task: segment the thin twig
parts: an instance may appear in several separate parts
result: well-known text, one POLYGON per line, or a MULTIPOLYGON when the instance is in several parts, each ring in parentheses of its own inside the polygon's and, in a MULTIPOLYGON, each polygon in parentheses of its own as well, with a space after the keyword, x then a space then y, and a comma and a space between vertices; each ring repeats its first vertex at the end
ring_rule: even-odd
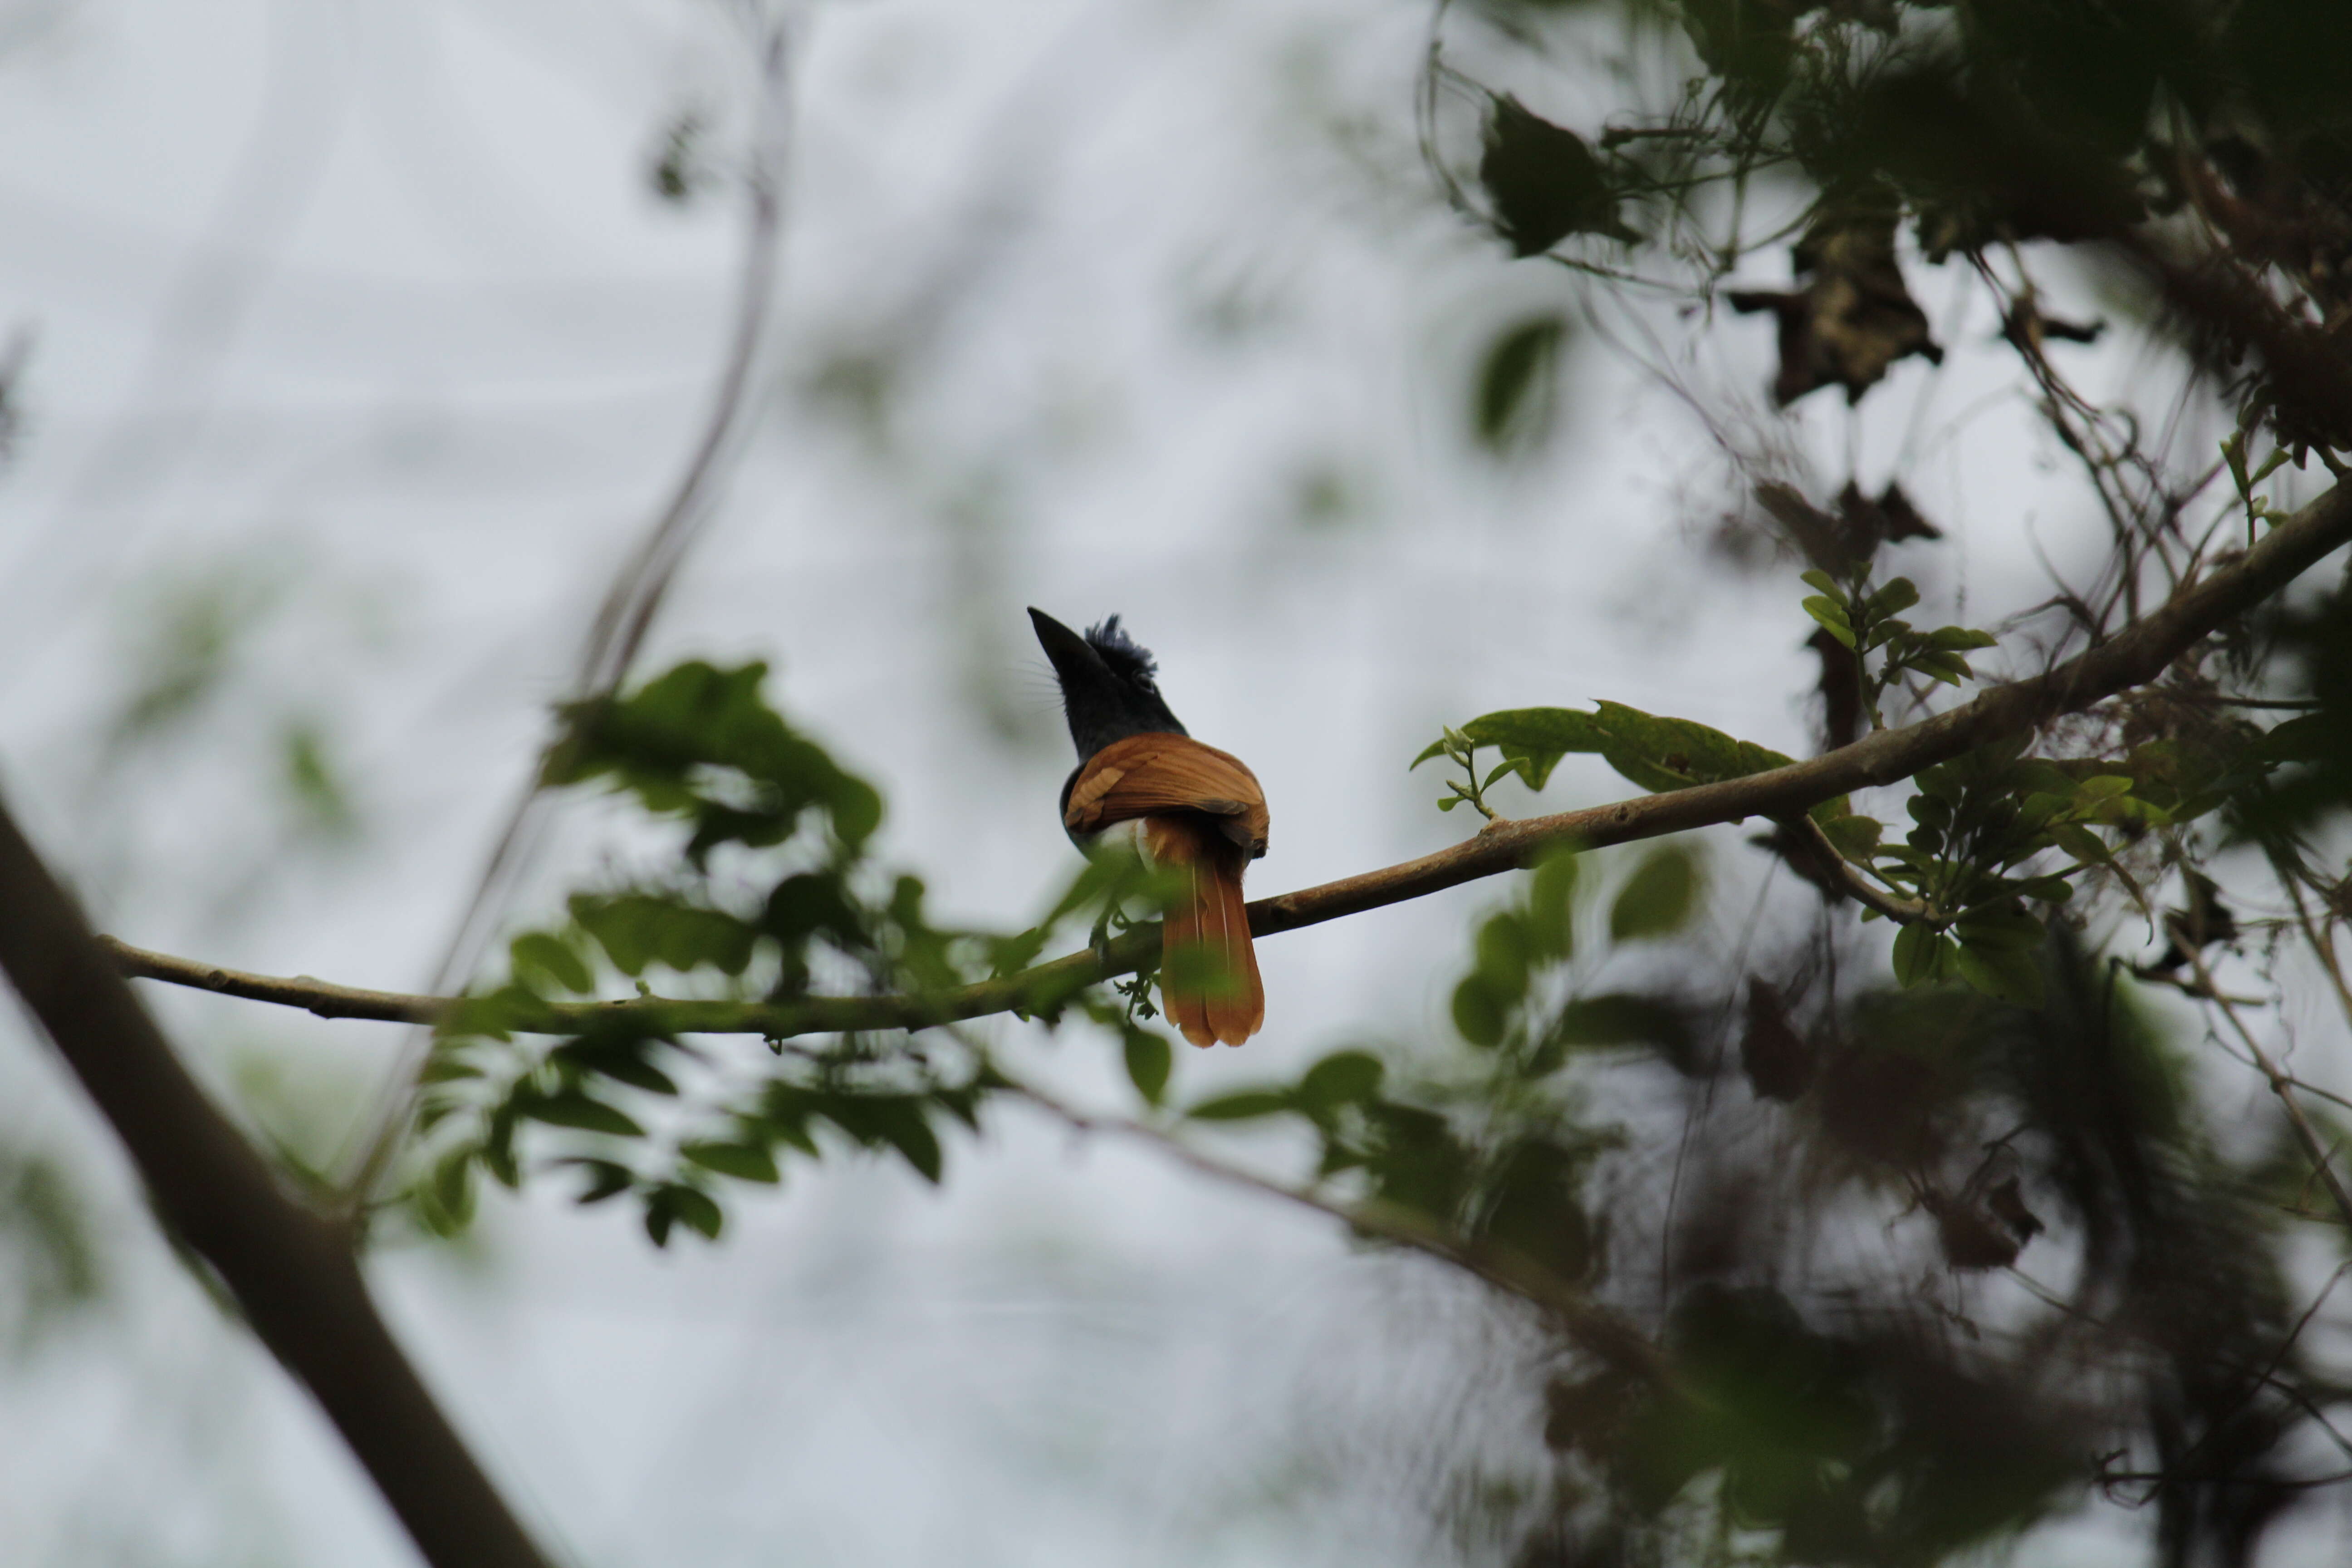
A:
POLYGON ((2200 986, 2234 1028, 2253 1063, 2278 1099, 2299 1144, 2314 1165, 2346 1226, 2352 1226, 2352 1194, 2333 1167, 2331 1157, 2294 1094, 2294 1083, 2257 1042, 2231 1001, 2219 993, 2201 954, 2190 944, 2182 945, 2200 986))
POLYGON ((2352 992, 2334 948, 2332 927, 2323 928, 2314 922, 2304 900, 2298 879, 2291 868, 2286 868, 2281 877, 2294 908, 2296 920, 2307 942, 2328 976, 2347 1024, 2352 1026, 2352 992))
MULTIPOLYGON (((769 28, 761 43, 760 92, 745 181, 749 208, 744 256, 727 354, 700 436, 643 542, 618 570, 583 643, 571 689, 573 702, 610 698, 625 679, 683 559, 714 510, 719 486, 745 426, 752 374, 767 332, 782 236, 782 191, 788 107, 788 35, 779 23, 769 28)), ((467 983, 543 833, 547 796, 542 781, 562 735, 551 740, 511 808, 436 973, 434 992, 454 991, 467 983)), ((430 1041, 420 1037, 407 1042, 390 1098, 342 1184, 353 1211, 362 1208, 415 1110, 417 1074, 429 1056, 430 1041)))
POLYGON ((1932 911, 1927 901, 1897 898, 1877 885, 1839 850, 1810 813, 1784 820, 1784 825, 1797 825, 1799 831, 1806 834, 1822 858, 1822 868, 1837 879, 1842 890, 1863 905, 1898 923, 1914 924, 1931 918, 1932 911))

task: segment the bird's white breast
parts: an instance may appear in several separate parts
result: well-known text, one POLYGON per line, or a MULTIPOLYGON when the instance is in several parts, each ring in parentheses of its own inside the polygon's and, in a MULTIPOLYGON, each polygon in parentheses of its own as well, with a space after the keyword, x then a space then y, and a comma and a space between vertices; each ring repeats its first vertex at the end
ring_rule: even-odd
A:
POLYGON ((1108 826, 1094 837, 1092 844, 1106 847, 1126 846, 1148 863, 1151 860, 1149 840, 1143 818, 1130 818, 1108 826))

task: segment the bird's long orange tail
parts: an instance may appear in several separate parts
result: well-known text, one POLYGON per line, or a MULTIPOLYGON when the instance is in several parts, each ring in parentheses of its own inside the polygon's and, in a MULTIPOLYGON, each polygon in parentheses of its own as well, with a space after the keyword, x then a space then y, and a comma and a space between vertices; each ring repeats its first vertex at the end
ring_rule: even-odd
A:
POLYGON ((1153 816, 1146 819, 1147 847, 1155 864, 1184 871, 1188 884, 1185 897, 1171 910, 1164 926, 1160 984, 1163 1010, 1189 1041, 1200 1047, 1221 1042, 1237 1047, 1262 1027, 1265 1002, 1242 889, 1245 855, 1211 825, 1184 817, 1153 816))

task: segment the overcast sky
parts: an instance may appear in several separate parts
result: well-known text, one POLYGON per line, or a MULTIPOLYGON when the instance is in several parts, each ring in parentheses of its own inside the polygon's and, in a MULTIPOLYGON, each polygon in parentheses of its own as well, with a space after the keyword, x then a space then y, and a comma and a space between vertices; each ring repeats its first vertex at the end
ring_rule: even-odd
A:
MULTIPOLYGON (((784 253, 751 433, 640 668, 690 655, 769 660, 785 709, 887 794, 887 857, 925 875, 946 919, 1021 926, 1073 866, 1052 806, 1070 756, 1024 605, 1076 623, 1123 612, 1192 731, 1252 763, 1274 815, 1254 891, 1298 888, 1431 850, 1469 830, 1405 764, 1442 723, 1500 707, 1611 698, 1803 752, 1811 666, 1791 574, 1715 563, 1705 541, 1727 504, 1723 453, 1669 389, 1580 333, 1549 447, 1498 465, 1467 437, 1470 371, 1497 329, 1573 300, 1565 272, 1507 257, 1446 210, 1418 161, 1411 110, 1427 8, 1332 0, 872 0, 794 13, 784 253)), ((17 0, 0 13, 0 324, 33 331, 17 454, 0 481, 0 784, 116 935, 234 965, 404 989, 426 984, 566 681, 596 597, 687 462, 726 351, 746 225, 729 176, 748 144, 757 72, 736 11, 686 0, 337 5, 325 0, 17 0), (699 116, 710 184, 683 207, 655 198, 646 174, 680 114, 699 116), (348 823, 289 788, 288 757, 310 746, 339 784, 348 823), (172 708, 170 676, 211 674, 172 708)), ((1422 1266, 1351 1252, 1330 1227, 1011 1114, 950 1151, 950 1190, 845 1161, 740 1205, 726 1242, 652 1253, 625 1213, 576 1213, 553 1191, 488 1209, 474 1244, 378 1256, 372 1268, 401 1331, 530 1518, 582 1563, 1354 1563, 1430 1560, 1427 1506, 1475 1455, 1512 1475, 1538 1423, 1511 1319, 1422 1266)), ((406 1563, 406 1548, 318 1418, 155 1242, 110 1143, 13 1019, 0 1053, 0 1149, 62 1155, 105 1232, 109 1301, 0 1374, 0 1543, 22 1563, 406 1563)), ((1993 621, 2098 551, 1948 271, 1915 280, 1953 356, 1939 375, 1911 361, 1856 415, 1816 398, 1794 426, 1811 482, 1900 478, 1952 539, 1901 555, 1948 618, 1993 621), (1969 444, 1921 440, 1965 412, 1969 444)), ((1269 1074, 1359 1039, 1409 1045, 1438 1023, 1478 887, 1269 941, 1267 1029, 1245 1049, 1180 1061, 1180 1094, 1269 1074)), ((149 991, 178 1041, 247 1112, 327 1155, 365 1115, 399 1032, 149 991)), ((1706 335, 1664 311, 1615 324, 1655 334, 1694 389, 1760 405, 1772 345, 1761 321, 1706 335)), ((526 921, 635 843, 610 810, 568 808, 512 912, 526 921)), ((1125 1103, 1099 1040, 990 1028, 1079 1095, 1125 1103)), ((1727 947, 1763 868, 1729 830, 1711 837, 1727 947)), ((1589 759, 1570 759, 1532 812, 1632 793, 1589 759)), ((1239 1139, 1233 1152, 1279 1171, 1294 1150, 1239 1139)), ((2091 373, 2126 385, 2139 365, 2125 348, 2091 373)))

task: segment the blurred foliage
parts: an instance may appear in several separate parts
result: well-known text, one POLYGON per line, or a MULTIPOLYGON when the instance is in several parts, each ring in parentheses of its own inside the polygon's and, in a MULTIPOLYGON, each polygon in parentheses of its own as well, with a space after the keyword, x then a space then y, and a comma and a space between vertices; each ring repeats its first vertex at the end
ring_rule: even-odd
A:
POLYGON ((686 206, 719 183, 710 164, 709 116, 702 110, 688 108, 676 112, 663 128, 656 152, 646 171, 647 184, 655 195, 667 203, 686 206))
POLYGON ((20 1356, 37 1347, 46 1335, 101 1298, 104 1286, 98 1248, 83 1201, 62 1163, 43 1154, 14 1151, 0 1154, 0 1340, 20 1356))
POLYGON ((191 574, 155 590, 135 618, 137 645, 131 651, 130 689, 113 722, 109 746, 120 749, 146 742, 188 721, 227 683, 246 641, 279 598, 279 585, 264 574, 233 565, 191 574))
MULTIPOLYGON (((934 1044, 898 1033, 841 1035, 820 1046, 779 1038, 767 1066, 729 1059, 644 1013, 613 1013, 579 1030, 551 1019, 550 1004, 595 995, 615 980, 668 995, 778 1004, 826 995, 934 996, 1026 968, 1065 923, 1095 913, 1097 942, 1126 927, 1130 904, 1160 909, 1173 889, 1129 855, 1108 853, 1087 864, 1039 927, 1005 936, 940 927, 925 912, 923 882, 875 866, 868 848, 882 818, 881 796, 766 703, 763 665, 725 669, 690 661, 618 698, 573 707, 544 771, 550 784, 608 786, 677 830, 677 864, 653 879, 575 892, 565 925, 513 938, 505 984, 469 996, 440 1026, 420 1118, 432 1168, 412 1189, 413 1212, 428 1229, 452 1234, 469 1222, 478 1172, 514 1187, 530 1168, 576 1168, 583 1204, 634 1194, 652 1239, 665 1244, 678 1226, 715 1239, 724 1224, 719 1180, 775 1184, 791 1157, 820 1159, 827 1144, 895 1155, 932 1183, 944 1173, 943 1131, 975 1129, 982 1102, 1003 1085, 983 1051, 961 1038, 934 1044)), ((1125 984, 1123 1003, 1077 997, 1071 983, 1043 976, 1012 999, 1021 1012, 1055 1019, 1073 1002, 1125 1036, 1128 1069, 1146 1099, 1156 1100, 1171 1072, 1168 1041, 1139 1021, 1150 1017, 1148 972, 1125 984)))
MULTIPOLYGON (((1589 1095, 1653 1062, 1688 1101, 1673 1167, 1603 1157, 1582 1169, 1616 1193, 1602 1260, 1564 1276, 1636 1318, 1674 1363, 1664 1377, 1567 1348, 1546 1405, 1556 1476, 1516 1489, 1500 1531, 1524 1563, 1929 1563, 2001 1545, 2089 1496, 2149 1508, 2160 1563, 2248 1563, 2272 1523, 2326 1487, 2345 1388, 2301 1333, 2333 1283, 2297 1265, 2291 1220, 2347 1221, 2319 1200, 2311 1143, 2210 1119, 2193 1080, 2236 1066, 2178 1057, 2138 1009, 2147 984, 2171 985, 2243 1034, 2242 1010, 2285 994, 2280 944, 2297 938, 2352 1014, 2336 949, 2352 901, 2341 853, 2352 784, 2352 596, 2340 587, 2230 623, 2139 691, 1855 798, 1829 802, 1756 839, 1823 895, 1815 934, 1713 984, 1694 978, 1688 861, 1663 848, 1625 879, 1607 922, 1613 978, 1582 981, 1597 952, 1528 942, 1526 909, 1490 916, 1451 1009, 1464 1045, 1521 1064, 1503 1100, 1547 1073, 1579 1074, 1589 1095), (2224 885, 2223 853, 2258 847, 2279 889, 2263 918, 2224 885), (2210 971, 2258 942, 2265 996, 2226 1001, 2210 971), (2137 964, 2094 949, 2140 922, 2165 951, 2137 964), (1664 937, 1678 957, 1643 970, 1635 955, 1664 937), (1644 1247, 1657 1267, 1635 1284, 1621 1269, 1644 1247), (2017 1289, 1959 1285, 2010 1269, 2017 1289)), ((1439 10, 1423 86, 1423 149, 1440 188, 1509 256, 1566 268, 1585 308, 1664 300, 1700 332, 1774 323, 1779 408, 1832 386, 1860 404, 1906 362, 1945 358, 1913 289, 1922 268, 1989 293, 2025 389, 2113 537, 2098 577, 1991 631, 1910 623, 1921 590, 1879 565, 1889 546, 1942 539, 1895 478, 1821 499, 1767 466, 1742 481, 1802 579, 1829 747, 1957 702, 1988 661, 2033 670, 2115 632, 2287 516, 2273 479, 2352 447, 2352 26, 2321 0, 1630 0, 1625 5, 1491 0, 1439 10), (2053 315, 2035 279, 2066 259, 2192 379, 2187 404, 2234 432, 2185 466, 2123 390, 2105 404, 2075 388, 2050 348, 2101 342, 2107 324, 2053 315), (1476 105, 1475 154, 1433 108, 1448 91, 1476 105), (1733 286, 1735 274, 1785 249, 1788 287, 1733 286), (1478 58, 1510 92, 1465 72, 1478 58)), ((1493 711, 1447 728, 1414 762, 1448 764, 1444 809, 1497 816, 1488 792, 1506 776, 1540 791, 1568 754, 1594 753, 1643 791, 1673 791, 1786 765, 1790 758, 1702 725, 1609 703, 1493 711)), ((1498 448, 1520 405, 1529 322, 1496 335, 1470 397, 1474 427, 1498 448)), ((2291 1078, 2273 1083, 2325 1124, 2319 1092, 2291 1078)))
POLYGON ((1486 351, 1477 374, 1472 427, 1482 445, 1497 455, 1512 456, 1539 446, 1553 427, 1562 350, 1568 336, 1568 322, 1557 313, 1546 312, 1517 321, 1498 333, 1486 351))
MULTIPOLYGON (((2141 1017, 2128 990, 2061 924, 2032 956, 2042 974, 2033 1008, 1939 985, 1830 999, 1821 968, 1800 962, 1790 993, 1758 976, 1741 1017, 1676 989, 1580 990, 1498 1017, 1494 1001, 1517 994, 1520 946, 1486 926, 1454 1007, 1465 1046, 1512 1070, 1454 1105, 1530 1104, 1533 1085, 1554 1085, 1549 1146, 1576 1151, 1577 1192, 1615 1194, 1600 1208, 1551 1209, 1514 1248, 1652 1330, 1667 1365, 1645 1373, 1577 1346, 1547 1373, 1542 1435, 1555 1474, 1504 1508, 1522 1563, 1927 1563, 1994 1547, 2095 1493, 2153 1506, 2163 1561, 2236 1561, 2263 1526, 2305 1495, 2305 1450, 2347 1388, 2310 1363, 2297 1341, 2285 1262, 2291 1166, 2270 1143, 2230 1152, 2189 1089, 2188 1066, 2141 1017), (1620 1131, 1580 1133, 1576 1108, 1648 1063, 1682 1086, 1695 1129, 1675 1159, 1676 1203, 1654 1156, 1644 1170, 1620 1131), (2027 1289, 1989 1292, 1965 1280, 2014 1268, 2027 1289)), ((1547 903, 1538 870, 1527 900, 1491 918, 1523 922, 1547 903)), ((1294 1089, 1270 1089, 1247 1109, 1270 1114, 1294 1089)), ((1652 874, 1646 865, 1627 880, 1617 907, 1652 874)), ((1608 960, 1588 944, 1576 967, 1608 960)))
MULTIPOLYGON (((2298 1348, 2280 1247, 2299 1202, 2275 1144, 2235 1145, 2205 1123, 2181 1059, 2141 1017, 2116 968, 2085 952, 2069 924, 2030 921, 1989 948, 1983 911, 1958 918, 1958 988, 1937 968, 1839 993, 1818 940, 1748 976, 1745 1009, 1720 1006, 1673 952, 1692 940, 1706 880, 1691 851, 1671 841, 1607 857, 1556 852, 1478 922, 1451 1000, 1452 1040, 1328 1052, 1295 1075, 1172 1104, 1171 1046, 1129 994, 1033 998, 1047 1015, 1073 1006, 1117 1037, 1141 1115, 1158 1128, 1279 1127, 1311 1148, 1314 1193, 1360 1218, 1368 1241, 1426 1235, 1475 1270, 1604 1303, 1645 1334, 1657 1361, 1632 1363, 1571 1337, 1545 1365, 1543 1446, 1557 1485, 1496 1493, 1529 1562, 1644 1561, 1694 1537, 1739 1540, 1741 1561, 1929 1563, 2009 1539, 2095 1489, 2150 1498, 2178 1561, 2201 1561, 2301 1495, 2300 1436, 2339 1392, 2298 1348), (1706 1126, 1663 1191, 1610 1085, 1648 1079, 1706 1126), (2031 1247, 2044 1283, 1981 1302, 1959 1280, 2019 1266, 2031 1247), (2001 983, 1982 984, 1967 955, 1998 950, 2001 983)), ((793 1162, 877 1152, 941 1181, 949 1140, 1019 1087, 969 1037, 923 1031, 781 1040, 766 1059, 625 1013, 596 1027, 552 1025, 549 1004, 660 980, 664 994, 779 999, 830 994, 930 994, 1029 963, 1058 922, 1145 890, 1132 861, 1089 864, 1044 926, 1011 938, 940 930, 923 917, 920 885, 869 863, 879 798, 764 701, 762 668, 687 664, 613 701, 575 709, 550 778, 614 787, 676 828, 677 862, 658 879, 576 894, 567 925, 515 938, 505 984, 471 998, 440 1032, 412 1212, 439 1231, 466 1225, 478 1173, 505 1184, 571 1171, 583 1204, 632 1194, 651 1238, 722 1234, 730 1186, 777 1184, 793 1162)), ((2053 826, 2113 826, 2169 812, 2134 778, 2031 761, 2011 746, 1922 775, 1911 859, 1923 892, 1955 884, 2010 912, 2023 883, 1999 868, 2055 844, 2053 826)), ((1759 761, 1715 732, 1608 708, 1492 731, 1540 779, 1571 743, 1656 769, 1662 736, 1692 750, 1675 776, 1759 761)))
MULTIPOLYGON (((1539 1478, 1471 1490, 1518 1563, 1932 1563, 1994 1553, 2095 1497, 2147 1509, 2159 1563, 2248 1563, 2273 1523, 2343 1479, 2322 1468, 2352 1390, 2305 1329, 2327 1299, 2303 1260, 2305 1221, 2325 1221, 2331 1264, 2346 1226, 2317 1205, 2307 1152, 2263 1115, 2231 1116, 2147 1005, 2156 985, 2226 1010, 2208 971, 2252 933, 2300 931, 2328 968, 2352 900, 2335 864, 2352 787, 2352 615, 2342 592, 2241 617, 2135 693, 1785 822, 1757 841, 1823 894, 1817 920, 1749 930, 1728 963, 1714 949, 1706 864, 1685 844, 1546 859, 1475 924, 1438 1039, 1344 1044, 1288 1075, 1188 1096, 1140 976, 1108 989, 1041 985, 1010 999, 1024 1016, 1087 1018, 1117 1047, 1146 1137, 1266 1132, 1307 1162, 1307 1191, 1375 1245, 1412 1244, 1544 1304, 1539 1478), (2259 847, 2293 911, 2241 918, 2216 857, 2259 847), (2134 915, 2168 946, 2139 965, 2099 950, 2134 915)), ((1514 258, 1564 268, 1586 303, 1622 289, 1682 304, 1694 331, 1775 331, 1777 409, 1835 386, 1852 405, 1945 355, 1912 289, 1922 267, 1988 291, 2021 382, 2113 532, 2105 575, 1991 630, 1908 620, 1924 594, 1882 558, 1943 539, 1895 477, 1807 490, 1778 471, 1741 479, 1786 548, 1790 640, 1811 630, 1829 743, 1933 715, 1992 668, 2036 669, 2126 625, 2285 515, 2270 484, 2352 445, 2342 351, 2352 289, 2352 36, 2330 0, 1488 0, 1438 11, 1422 129, 1438 183, 1514 258), (2127 405, 2086 398, 2049 356, 2105 330, 2045 311, 2033 272, 2070 248, 2234 432, 2184 475, 2127 405), (1475 26, 1518 89, 1490 89, 1448 62, 1448 27, 1475 26), (1559 102, 1616 95, 1576 128, 1545 117, 1542 70, 1580 71, 1559 102), (1442 84, 1477 104, 1476 146, 1448 146, 1432 103, 1442 84), (1560 42, 1612 26, 1629 55, 1611 75, 1560 42), (1785 249, 1788 287, 1730 287, 1741 268, 1785 249)), ((762 668, 690 664, 569 714, 544 782, 614 790, 675 830, 675 856, 650 874, 576 891, 562 924, 515 937, 503 979, 445 1022, 428 1070, 413 1213, 444 1233, 466 1225, 478 1184, 569 1172, 584 1204, 631 1196, 653 1241, 723 1232, 730 1193, 788 1180, 794 1163, 871 1152, 941 1181, 953 1139, 1024 1088, 975 1039, 945 1026, 779 1037, 766 1057, 662 1026, 664 998, 772 1003, 894 996, 918 1024, 958 988, 1024 973, 1060 928, 1090 919, 1100 949, 1166 893, 1131 859, 1091 863, 1035 929, 1006 935, 936 925, 919 880, 876 859, 882 796, 768 704, 762 668), (656 1005, 595 1015, 554 1007, 634 991, 656 1005)), ((1447 729, 1415 761, 1451 768, 1440 808, 1497 816, 1488 793, 1507 776, 1540 792, 1570 754, 1595 754, 1642 791, 1677 791, 1790 765, 1790 757, 1700 723, 1611 702, 1495 710, 1447 729)), ((1468 380, 1467 431, 1498 458, 1530 452, 1549 428, 1577 311, 1559 304, 1494 327, 1468 380)), ((653 179, 671 200, 691 194, 696 126, 678 121, 653 179)))

